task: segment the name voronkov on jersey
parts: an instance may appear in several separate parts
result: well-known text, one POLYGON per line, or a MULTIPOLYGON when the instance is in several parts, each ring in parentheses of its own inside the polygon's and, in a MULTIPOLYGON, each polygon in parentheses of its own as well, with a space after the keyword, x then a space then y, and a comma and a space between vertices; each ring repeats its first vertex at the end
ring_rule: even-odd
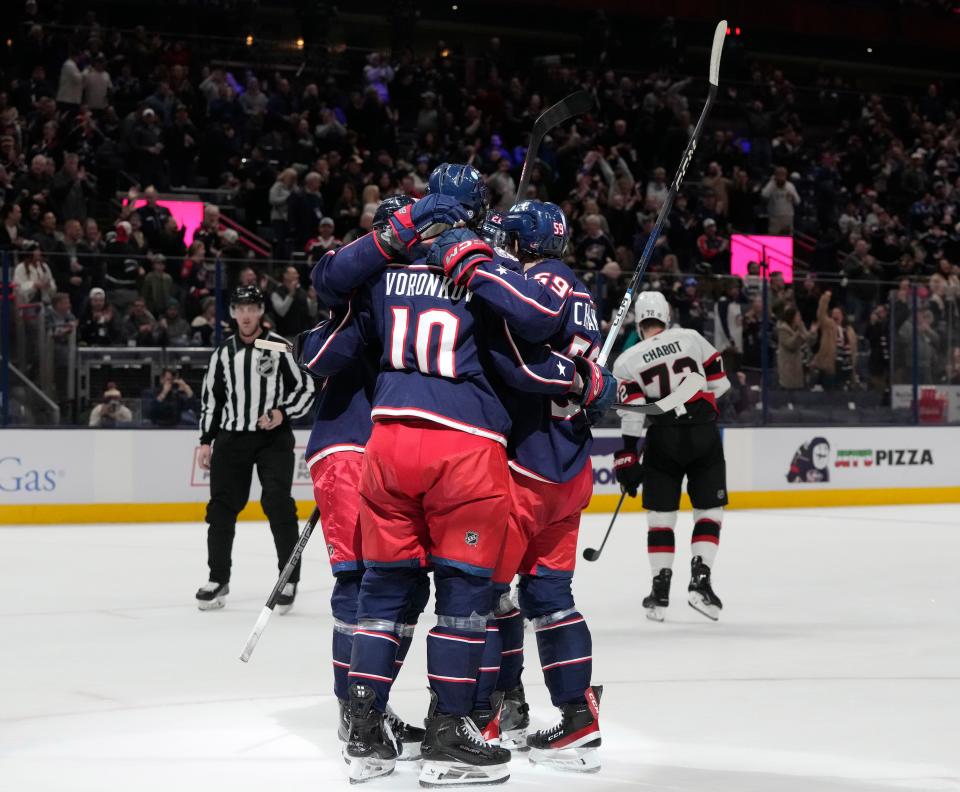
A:
POLYGON ((644 363, 649 363, 659 358, 672 354, 679 354, 681 351, 681 345, 679 341, 675 341, 652 349, 645 353, 642 358, 644 363))
POLYGON ((473 294, 464 287, 456 285, 451 279, 443 275, 427 271, 413 272, 400 271, 385 273, 386 295, 391 296, 413 297, 426 295, 455 302, 462 299, 469 302, 473 294))

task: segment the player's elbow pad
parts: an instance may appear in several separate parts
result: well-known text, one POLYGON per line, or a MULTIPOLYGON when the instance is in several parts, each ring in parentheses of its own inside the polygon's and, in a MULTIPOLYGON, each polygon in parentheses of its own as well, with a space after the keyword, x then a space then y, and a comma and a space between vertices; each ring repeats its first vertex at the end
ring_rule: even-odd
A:
POLYGON ((727 376, 723 376, 722 378, 711 381, 708 382, 708 388, 715 398, 720 398, 730 390, 731 384, 727 376))

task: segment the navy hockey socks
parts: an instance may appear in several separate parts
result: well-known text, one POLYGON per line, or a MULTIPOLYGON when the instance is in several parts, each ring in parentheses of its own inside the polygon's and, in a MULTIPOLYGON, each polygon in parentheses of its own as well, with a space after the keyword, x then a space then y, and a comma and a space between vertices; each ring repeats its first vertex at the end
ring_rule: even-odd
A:
POLYGON ((524 635, 523 618, 519 609, 512 607, 508 612, 496 616, 501 643, 500 671, 496 689, 506 691, 519 687, 523 668, 524 653, 523 646, 524 635))
POLYGON ((499 629, 495 619, 490 619, 487 623, 485 641, 474 698, 473 710, 492 710, 491 696, 496 689, 501 665, 501 639, 499 629))
POLYGON ((584 618, 576 609, 554 613, 533 620, 541 664, 546 684, 555 707, 579 699, 590 685, 592 669, 592 638, 584 618))

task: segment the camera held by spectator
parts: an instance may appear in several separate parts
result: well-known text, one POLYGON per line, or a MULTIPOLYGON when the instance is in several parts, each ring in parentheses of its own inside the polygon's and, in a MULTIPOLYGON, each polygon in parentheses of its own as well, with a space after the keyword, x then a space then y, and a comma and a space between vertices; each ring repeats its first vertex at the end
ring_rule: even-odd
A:
POLYGON ((92 409, 89 419, 89 427, 110 428, 131 423, 133 419, 132 411, 121 402, 122 394, 116 387, 110 384, 103 394, 102 402, 92 409))

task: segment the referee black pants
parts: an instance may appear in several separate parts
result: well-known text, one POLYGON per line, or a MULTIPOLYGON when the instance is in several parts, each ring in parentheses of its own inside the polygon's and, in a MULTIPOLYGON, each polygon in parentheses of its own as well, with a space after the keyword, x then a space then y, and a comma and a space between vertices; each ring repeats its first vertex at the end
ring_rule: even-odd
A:
MULTIPOLYGON (((291 493, 295 464, 293 431, 285 424, 271 431, 238 432, 220 431, 213 444, 210 474, 211 497, 206 510, 209 579, 224 584, 230 581, 232 549, 237 515, 248 502, 253 470, 255 466, 262 488, 261 503, 270 525, 278 557, 278 570, 282 569, 293 550, 299 535, 295 502, 291 493)), ((299 582, 300 568, 299 562, 289 580, 294 583, 299 582)))

